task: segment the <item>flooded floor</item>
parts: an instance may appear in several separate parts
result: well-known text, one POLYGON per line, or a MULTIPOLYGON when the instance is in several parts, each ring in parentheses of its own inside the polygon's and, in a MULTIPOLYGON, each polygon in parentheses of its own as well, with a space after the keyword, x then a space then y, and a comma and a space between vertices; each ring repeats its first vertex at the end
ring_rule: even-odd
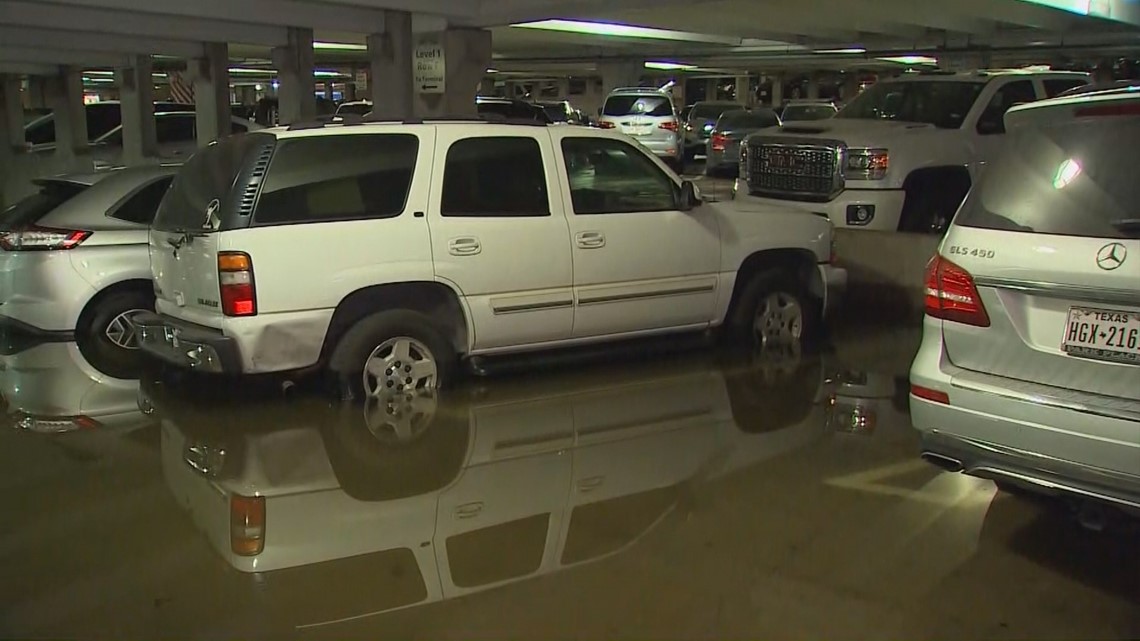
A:
POLYGON ((1140 528, 1125 519, 1100 532, 1084 529, 1060 506, 997 492, 990 482, 940 471, 921 461, 907 415, 905 375, 919 335, 909 330, 862 329, 835 336, 821 354, 749 355, 705 348, 617 352, 587 362, 529 367, 471 379, 445 395, 349 405, 304 382, 284 393, 278 380, 225 385, 196 379, 120 380, 99 375, 73 343, 12 346, 0 360, 0 386, 8 425, 0 433, 0 637, 106 638, 497 639, 793 639, 1140 638, 1140 528))

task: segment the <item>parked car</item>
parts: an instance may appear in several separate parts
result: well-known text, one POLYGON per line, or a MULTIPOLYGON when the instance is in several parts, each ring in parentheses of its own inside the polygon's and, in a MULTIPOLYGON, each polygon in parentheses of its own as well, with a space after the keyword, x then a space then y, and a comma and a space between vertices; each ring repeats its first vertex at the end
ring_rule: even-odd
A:
POLYGON ((743 152, 738 192, 773 203, 780 203, 809 212, 825 212, 836 226, 872 230, 941 233, 985 165, 1001 147, 1004 139, 1003 115, 1012 106, 1045 98, 1088 82, 1087 73, 1013 70, 958 73, 917 73, 879 82, 859 94, 830 120, 786 123, 779 129, 750 136, 743 152))
POLYGON ((537 123, 547 124, 553 122, 542 106, 522 100, 503 98, 478 96, 476 100, 477 113, 484 116, 494 116, 514 120, 531 120, 537 123))
MULTIPOLYGON (((122 124, 121 106, 119 101, 101 101, 84 105, 88 140, 93 142, 122 124)), ((24 128, 25 140, 31 150, 36 151, 46 145, 54 145, 56 138, 54 113, 50 112, 27 123, 24 128)), ((156 112, 194 110, 193 105, 162 101, 153 103, 156 112)))
POLYGON ((645 148, 616 132, 580 127, 548 127, 459 121, 417 124, 395 122, 274 129, 222 140, 191 158, 178 175, 152 226, 149 249, 159 312, 138 317, 144 350, 177 365, 205 372, 242 374, 324 368, 338 375, 346 387, 368 391, 429 389, 452 382, 459 358, 521 352, 725 325, 766 345, 809 339, 846 273, 832 264, 831 227, 826 219, 783 208, 740 209, 732 201, 720 207, 702 203, 693 184, 682 181, 645 148), (297 260, 302 247, 336 247, 316 260, 297 260))
MULTIPOLYGON (((160 163, 169 163, 182 162, 198 150, 196 113, 189 111, 155 113, 156 130, 157 156, 154 161, 160 163)), ((122 124, 94 141, 92 153, 95 169, 103 169, 124 166, 122 132, 122 124)), ((264 127, 251 121, 235 116, 230 116, 230 133, 237 134, 255 131, 264 127)))
POLYGON ((683 163, 683 137, 680 130, 680 124, 672 98, 668 92, 648 87, 616 88, 607 97, 601 109, 597 125, 604 129, 613 129, 632 137, 667 163, 679 169, 683 163))
POLYGON ((113 375, 129 368, 136 362, 138 345, 132 316, 141 310, 152 310, 154 298, 147 253, 148 228, 177 168, 158 165, 110 171, 53 177, 36 181, 40 191, 16 203, 0 214, 0 323, 24 332, 59 340, 78 339, 96 365, 113 375))
POLYGON ((823 120, 834 117, 838 110, 833 102, 825 100, 794 100, 786 103, 780 114, 781 120, 785 122, 823 120))
POLYGON ((707 145, 717 121, 724 112, 741 109, 741 103, 729 101, 700 101, 687 108, 683 121, 684 137, 684 160, 689 163, 696 155, 705 153, 707 145))
POLYGON ((912 366, 910 403, 914 426, 921 433, 924 458, 947 469, 994 480, 1001 486, 1140 510, 1140 220, 1135 212, 1140 193, 1133 162, 1140 147, 1140 96, 1125 90, 1050 100, 1012 109, 1005 118, 1006 145, 961 207, 926 272, 926 311, 922 344, 912 366))
POLYGON ((739 169, 740 144, 748 135, 770 127, 778 127, 781 123, 779 116, 770 108, 756 108, 752 109, 735 109, 724 112, 716 122, 706 142, 706 155, 705 174, 712 176, 728 171, 734 173, 739 169))
POLYGON ((373 104, 371 100, 359 100, 355 101, 349 101, 341 103, 336 109, 335 115, 364 115, 370 113, 373 109, 373 104))

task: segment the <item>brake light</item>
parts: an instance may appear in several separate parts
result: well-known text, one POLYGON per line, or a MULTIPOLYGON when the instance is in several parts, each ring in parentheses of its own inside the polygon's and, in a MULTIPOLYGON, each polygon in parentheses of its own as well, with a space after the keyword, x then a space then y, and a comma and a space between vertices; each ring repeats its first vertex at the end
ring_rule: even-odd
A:
POLYGON ((230 529, 231 549, 234 554, 241 556, 254 556, 263 552, 265 533, 265 500, 263 496, 250 497, 233 494, 230 498, 230 529))
POLYGON ((724 151, 727 143, 727 136, 719 133, 714 133, 711 137, 711 146, 714 151, 724 151))
POLYGON ((225 315, 235 317, 256 315, 257 311, 253 269, 250 257, 242 252, 220 252, 217 259, 218 263, 221 304, 222 310, 225 315))
POLYGON ((990 327, 990 320, 981 300, 972 275, 964 269, 936 253, 927 266, 924 280, 925 288, 925 313, 932 317, 980 327, 990 327))
POLYGON ((674 120, 667 120, 659 123, 659 128, 665 129, 676 133, 679 129, 678 121, 674 120))
POLYGON ((598 127, 604 129, 612 129, 616 126, 614 122, 608 121, 599 121, 597 124, 598 127))
POLYGON ((30 227, 25 229, 0 233, 0 247, 7 251, 31 251, 66 250, 75 248, 92 235, 92 231, 59 229, 40 227, 30 227))
POLYGON ((950 401, 948 394, 944 392, 912 384, 910 390, 910 394, 916 397, 922 399, 942 404, 949 405, 950 401))

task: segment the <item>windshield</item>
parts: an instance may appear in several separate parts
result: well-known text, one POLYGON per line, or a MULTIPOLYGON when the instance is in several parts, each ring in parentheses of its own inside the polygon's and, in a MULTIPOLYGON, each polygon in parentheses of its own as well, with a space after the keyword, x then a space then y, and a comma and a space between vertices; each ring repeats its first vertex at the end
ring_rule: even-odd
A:
POLYGON ((22 199, 6 209, 0 215, 0 230, 9 231, 17 230, 35 224, 58 207, 89 187, 86 185, 58 180, 51 180, 41 184, 39 191, 22 199))
POLYGON ((836 110, 833 106, 827 105, 790 105, 784 109, 782 118, 786 121, 806 121, 827 119, 835 116, 836 110))
POLYGON ((740 110, 727 112, 717 121, 717 129, 721 130, 734 129, 757 129, 779 125, 779 118, 773 110, 767 109, 758 109, 749 111, 740 110))
POLYGON ((603 115, 610 116, 643 115, 661 117, 673 115, 673 108, 669 99, 665 96, 651 95, 619 95, 611 96, 607 99, 603 108, 603 115))
POLYGON ((726 111, 741 107, 737 104, 698 103, 693 109, 690 115, 690 119, 695 120, 716 120, 726 111))
POLYGON ((867 89, 841 110, 835 117, 845 119, 881 119, 930 124, 940 128, 954 129, 960 127, 973 104, 984 86, 982 82, 936 81, 899 81, 895 82, 881 82, 867 89))

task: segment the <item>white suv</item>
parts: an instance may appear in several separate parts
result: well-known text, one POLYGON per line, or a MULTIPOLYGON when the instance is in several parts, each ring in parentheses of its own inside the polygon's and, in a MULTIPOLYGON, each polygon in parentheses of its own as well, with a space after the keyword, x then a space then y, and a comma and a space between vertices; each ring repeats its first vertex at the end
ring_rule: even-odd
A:
POLYGON ((925 458, 949 469, 996 480, 999 484, 1050 493, 1063 493, 1140 509, 1140 218, 1136 214, 1140 193, 1134 165, 1140 145, 1140 94, 1125 90, 1052 100, 1014 109, 1007 114, 1008 146, 964 203, 926 273, 926 312, 922 345, 911 369, 911 409, 914 426, 921 432, 925 458))
POLYGON ((305 125, 263 131, 223 140, 198 153, 184 166, 158 212, 149 240, 158 313, 137 318, 143 349, 175 364, 207 372, 260 373, 328 366, 348 386, 374 394, 445 386, 458 357, 537 350, 729 324, 773 344, 796 342, 813 333, 834 285, 845 282, 846 272, 831 265, 831 225, 826 219, 781 209, 746 210, 701 203, 691 183, 682 182, 653 156, 621 134, 591 128, 451 121, 305 125))
POLYGON ((684 157, 684 144, 680 121, 670 94, 666 91, 647 87, 616 88, 606 98, 597 123, 600 128, 613 129, 631 136, 659 157, 675 167, 680 167, 684 157))

